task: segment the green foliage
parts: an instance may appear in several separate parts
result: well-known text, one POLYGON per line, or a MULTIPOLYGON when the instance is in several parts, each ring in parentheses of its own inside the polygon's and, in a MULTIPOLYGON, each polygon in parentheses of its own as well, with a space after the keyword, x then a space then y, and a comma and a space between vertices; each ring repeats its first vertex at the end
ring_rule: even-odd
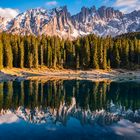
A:
POLYGON ((3 56, 3 61, 4 67, 11 68, 13 67, 13 57, 12 48, 10 42, 9 36, 5 36, 5 34, 2 39, 3 39, 3 53, 4 51, 3 56))
POLYGON ((4 33, 0 33, 0 70, 4 67, 13 68, 11 67, 28 68, 37 68, 44 65, 50 68, 50 67, 57 68, 55 67, 74 69, 99 69, 122 68, 127 68, 131 69, 140 67, 140 41, 138 38, 139 34, 136 34, 136 37, 134 37, 135 33, 129 37, 129 35, 120 36, 115 38, 107 37, 103 38, 92 35, 85 36, 73 41, 69 40, 63 40, 56 36, 52 37, 44 36, 37 37, 33 36, 25 36, 13 35, 4 33))
POLYGON ((93 58, 92 63, 92 68, 96 69, 100 68, 99 67, 98 55, 97 50, 98 50, 97 41, 94 41, 93 44, 93 49, 92 60, 93 58))
POLYGON ((24 42, 22 42, 24 41, 20 42, 19 47, 19 67, 22 68, 24 67, 24 42))
POLYGON ((113 49, 114 56, 113 54, 114 57, 113 60, 114 58, 114 63, 113 64, 114 68, 119 68, 120 66, 120 58, 119 51, 117 43, 115 43, 113 49))
POLYGON ((4 68, 3 67, 3 45, 1 41, 0 42, 0 69, 4 68))

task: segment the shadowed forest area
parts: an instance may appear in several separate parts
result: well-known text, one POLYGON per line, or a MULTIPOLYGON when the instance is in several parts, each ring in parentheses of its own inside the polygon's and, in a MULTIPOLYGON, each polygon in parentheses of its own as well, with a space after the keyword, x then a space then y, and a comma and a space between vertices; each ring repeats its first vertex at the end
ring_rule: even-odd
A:
POLYGON ((80 69, 104 69, 117 68, 136 69, 140 67, 140 42, 138 32, 135 36, 135 33, 119 36, 115 38, 109 37, 99 37, 95 35, 90 35, 73 40, 74 41, 60 39, 59 37, 55 36, 54 37, 42 36, 37 37, 33 36, 25 36, 13 35, 4 33, 0 33, 0 69, 5 68, 10 68, 14 67, 19 68, 37 68, 42 66, 46 66, 49 68, 53 68, 80 69))

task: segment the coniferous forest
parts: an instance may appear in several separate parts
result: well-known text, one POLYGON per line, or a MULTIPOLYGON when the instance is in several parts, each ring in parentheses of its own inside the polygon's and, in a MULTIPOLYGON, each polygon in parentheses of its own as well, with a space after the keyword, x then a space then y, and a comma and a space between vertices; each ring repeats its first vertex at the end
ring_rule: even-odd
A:
POLYGON ((73 41, 60 39, 59 37, 55 36, 54 37, 42 36, 37 37, 33 36, 25 36, 13 35, 4 33, 0 33, 0 69, 5 68, 10 68, 14 67, 19 68, 37 68, 42 66, 46 66, 50 68, 54 68, 59 67, 57 68, 76 69, 99 69, 120 68, 135 69, 140 67, 140 45, 139 34, 135 38, 135 33, 123 36, 119 36, 115 38, 110 37, 110 36, 102 38, 95 35, 94 34, 79 38, 73 41))

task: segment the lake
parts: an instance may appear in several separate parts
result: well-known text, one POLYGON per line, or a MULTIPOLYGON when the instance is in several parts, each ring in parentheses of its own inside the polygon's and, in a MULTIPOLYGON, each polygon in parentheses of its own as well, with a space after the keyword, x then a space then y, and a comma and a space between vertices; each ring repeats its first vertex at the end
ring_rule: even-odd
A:
POLYGON ((0 140, 50 140, 48 139, 55 140, 91 140, 95 139, 102 140, 130 140, 140 140, 140 82, 131 81, 109 82, 96 82, 85 80, 37 80, 26 80, 24 81, 9 81, 0 83, 0 140))

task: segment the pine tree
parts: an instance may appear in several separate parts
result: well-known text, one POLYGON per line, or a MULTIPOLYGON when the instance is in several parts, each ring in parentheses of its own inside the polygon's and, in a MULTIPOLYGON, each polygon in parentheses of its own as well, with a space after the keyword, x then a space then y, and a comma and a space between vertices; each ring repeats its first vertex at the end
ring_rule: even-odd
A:
POLYGON ((57 51, 56 49, 57 55, 57 66, 60 66, 61 68, 61 55, 62 57, 61 50, 61 42, 59 38, 57 36, 58 43, 56 47, 57 47, 57 51))
POLYGON ((79 54, 80 48, 80 41, 81 40, 77 39, 75 45, 75 49, 76 55, 75 53, 76 57, 76 69, 79 69, 80 67, 80 52, 79 54))
POLYGON ((57 54, 60 53, 56 50, 60 47, 57 47, 60 45, 58 41, 57 37, 54 37, 54 41, 53 44, 54 42, 53 47, 53 67, 56 68, 57 64, 57 54))
POLYGON ((89 44, 88 37, 84 37, 86 38, 83 38, 82 45, 83 45, 81 49, 82 49, 82 53, 81 51, 82 55, 82 62, 83 68, 88 68, 90 64, 90 48, 89 44))
POLYGON ((47 50, 47 41, 45 36, 43 35, 42 34, 41 45, 42 48, 41 49, 42 53, 41 51, 41 57, 42 55, 41 59, 42 63, 41 61, 42 64, 40 65, 47 65, 47 53, 48 55, 47 50))
POLYGON ((125 60, 125 64, 128 68, 129 64, 129 44, 127 40, 126 45, 126 46, 124 50, 125 60))
POLYGON ((119 68, 120 66, 120 57, 118 47, 116 42, 114 45, 113 54, 114 52, 114 62, 113 66, 116 68, 119 68))
POLYGON ((28 54, 29 50, 28 43, 27 39, 25 37, 23 38, 24 46, 24 67, 26 67, 27 69, 28 63, 28 54))
POLYGON ((19 59, 18 60, 19 56, 18 58, 19 51, 18 53, 19 49, 18 51, 18 45, 17 36, 15 35, 9 38, 11 38, 11 43, 10 44, 12 49, 13 59, 13 65, 14 67, 18 67, 18 63, 19 59))
POLYGON ((129 64, 129 47, 128 40, 124 39, 123 40, 121 46, 122 47, 122 51, 121 58, 122 61, 121 64, 122 62, 121 66, 124 67, 128 68, 129 64))
POLYGON ((43 45, 41 43, 38 48, 38 52, 39 56, 38 55, 39 59, 39 63, 42 67, 44 65, 44 61, 42 60, 44 60, 43 55, 44 57, 43 45))
POLYGON ((9 41, 8 40, 3 44, 5 44, 4 47, 4 66, 8 68, 12 68, 13 66, 13 56, 11 46, 9 41))
POLYGON ((52 67, 52 49, 50 45, 50 40, 48 41, 47 50, 47 65, 48 67, 52 67))
POLYGON ((61 67, 65 68, 64 67, 65 62, 66 58, 65 47, 64 43, 65 45, 64 40, 62 40, 61 43, 61 67))
POLYGON ((66 55, 66 60, 65 64, 66 68, 73 68, 74 66, 74 52, 73 45, 71 41, 67 40, 65 43, 65 52, 63 53, 67 53, 63 55, 66 55))
POLYGON ((3 67, 3 45, 1 39, 0 42, 0 71, 3 67))
POLYGON ((52 52, 52 61, 51 64, 52 62, 52 67, 55 68, 56 68, 56 48, 55 41, 55 37, 52 37, 50 41, 51 47, 53 51, 52 52))
POLYGON ((98 62, 98 58, 97 45, 97 41, 96 39, 94 43, 93 54, 93 67, 94 69, 98 69, 99 67, 98 62))
POLYGON ((104 57, 103 50, 103 43, 102 39, 99 43, 98 55, 99 59, 99 66, 101 70, 103 67, 103 61, 104 57))
POLYGON ((33 68, 33 54, 29 52, 28 57, 28 68, 33 68))
POLYGON ((31 53, 33 54, 32 57, 33 60, 32 61, 33 64, 32 64, 34 68, 38 68, 38 47, 37 40, 34 38, 32 38, 31 49, 31 53))
POLYGON ((103 69, 106 69, 107 67, 107 53, 106 49, 107 49, 105 45, 104 44, 103 53, 103 69))
POLYGON ((134 45, 132 41, 130 41, 130 44, 129 55, 130 67, 132 68, 134 65, 134 56, 135 58, 134 53, 134 45))
POLYGON ((22 42, 24 41, 20 42, 19 47, 19 67, 22 68, 24 67, 24 42, 22 42))

